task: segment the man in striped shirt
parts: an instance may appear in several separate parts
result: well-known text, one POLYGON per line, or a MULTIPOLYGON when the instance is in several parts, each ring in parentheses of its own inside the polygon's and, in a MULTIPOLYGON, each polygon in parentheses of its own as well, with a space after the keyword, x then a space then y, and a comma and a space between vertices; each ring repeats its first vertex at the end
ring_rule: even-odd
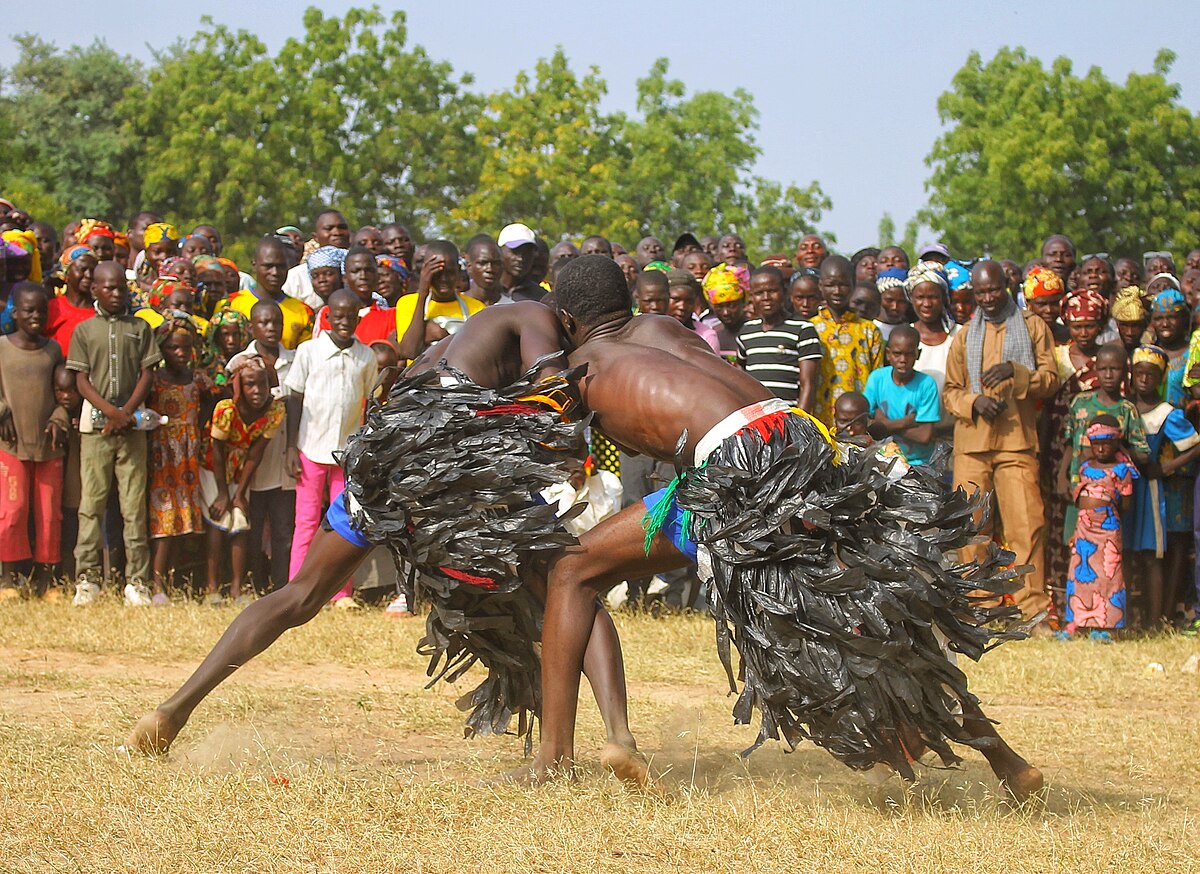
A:
POLYGON ((744 368, 778 398, 810 412, 814 406, 822 352, 821 342, 813 325, 806 320, 789 318, 784 306, 783 275, 776 267, 759 267, 751 276, 749 295, 760 317, 746 322, 739 331, 737 343, 740 362, 744 368))

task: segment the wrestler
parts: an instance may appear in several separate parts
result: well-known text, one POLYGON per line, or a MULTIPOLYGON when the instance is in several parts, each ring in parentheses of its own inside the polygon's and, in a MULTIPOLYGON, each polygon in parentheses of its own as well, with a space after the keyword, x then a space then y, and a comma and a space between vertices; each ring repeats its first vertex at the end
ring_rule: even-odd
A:
POLYGON ((735 692, 728 644, 738 646, 746 677, 734 711, 736 722, 747 723, 756 708, 761 716, 758 744, 781 735, 790 746, 808 737, 852 767, 866 770, 882 762, 912 780, 911 760, 929 746, 947 762, 957 761, 947 740, 979 748, 1007 790, 1020 799, 1042 788, 1042 775, 1002 741, 941 644, 976 659, 993 640, 1022 637, 1011 608, 985 608, 973 592, 1000 593, 1016 589, 1018 573, 1002 569, 1011 556, 993 548, 981 565, 951 566, 943 556, 975 534, 972 515, 982 497, 951 491, 920 471, 891 482, 872 454, 851 448, 846 462, 834 462, 834 446, 819 424, 777 400, 756 380, 724 364, 693 334, 668 317, 630 316, 629 290, 620 268, 608 259, 589 255, 562 267, 556 283, 555 304, 570 345, 572 366, 587 365, 580 392, 597 425, 617 443, 684 469, 673 485, 593 529, 594 538, 555 557, 550 571, 542 640, 543 678, 542 744, 524 778, 536 781, 571 769, 579 677, 596 612, 597 595, 623 579, 671 569, 693 560, 712 578, 719 651, 735 692), (994 620, 1008 630, 994 634, 983 625, 994 620))
MULTIPOLYGON (((345 501, 336 498, 299 571, 287 585, 251 604, 237 616, 205 660, 177 692, 139 720, 129 736, 126 746, 147 753, 165 753, 202 699, 235 670, 270 645, 285 631, 310 621, 372 550, 372 543, 350 524, 345 501)), ((470 385, 473 391, 491 391, 521 383, 523 373, 537 380, 563 368, 564 362, 554 313, 539 303, 524 302, 487 309, 464 323, 459 332, 430 349, 404 373, 413 395, 425 391, 419 383, 470 385)), ((607 743, 601 759, 623 779, 644 780, 645 768, 628 725, 623 666, 618 638, 610 617, 602 609, 596 614, 595 633, 587 646, 586 667, 606 727, 607 743)), ((510 699, 521 692, 487 686, 496 680, 492 675, 472 696, 476 711, 467 724, 477 732, 503 731, 512 712, 503 707, 530 707, 537 702, 510 699)), ((434 651, 445 658, 439 677, 448 674, 452 680, 479 656, 462 645, 462 637, 441 624, 436 627, 440 640, 422 642, 423 651, 434 651)), ((537 656, 529 639, 524 663, 517 667, 515 653, 505 653, 515 664, 499 685, 531 685, 535 697, 540 678, 527 662, 537 656)), ((513 597, 528 597, 528 587, 512 583, 484 587, 507 590, 496 595, 493 616, 512 604, 513 597)), ((441 579, 422 579, 444 588, 460 581, 446 575, 455 571, 443 567, 433 571, 441 579)), ((400 385, 382 410, 413 402, 400 385)), ((353 491, 358 484, 353 463, 363 464, 362 453, 348 468, 347 489, 353 491)), ((543 530, 551 529, 553 508, 538 508, 543 530)), ((516 629, 534 637, 530 611, 525 610, 524 627, 518 621, 516 629)), ((532 590, 541 592, 536 570, 529 574, 532 590)), ((466 387, 452 393, 459 407, 464 403, 466 387)), ((558 469, 548 464, 538 475, 552 478, 558 469)), ((478 419, 485 435, 495 420, 478 419)), ((351 439, 352 446, 371 430, 370 426, 351 439)), ((488 640, 489 628, 471 635, 488 640)), ((567 539, 558 527, 559 544, 567 539)), ((367 417, 373 416, 386 414, 377 409, 367 417)))

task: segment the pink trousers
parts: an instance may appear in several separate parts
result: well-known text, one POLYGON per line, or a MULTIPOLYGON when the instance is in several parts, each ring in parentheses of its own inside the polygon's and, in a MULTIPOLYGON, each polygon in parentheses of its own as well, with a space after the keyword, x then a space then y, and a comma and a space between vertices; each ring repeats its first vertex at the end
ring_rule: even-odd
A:
POLYGON ((0 562, 17 562, 32 559, 39 564, 56 564, 60 559, 64 459, 60 457, 39 462, 21 460, 0 450, 0 562), (32 546, 29 537, 29 521, 31 512, 33 516, 35 538, 32 546))
MULTIPOLYGON (((312 461, 300 452, 301 473, 296 482, 295 513, 295 523, 289 565, 289 579, 294 578, 302 565, 312 540, 321 524, 324 505, 344 490, 344 477, 341 467, 335 464, 324 464, 312 461)), ((331 600, 336 601, 350 595, 352 591, 352 580, 347 580, 346 584, 331 600)))

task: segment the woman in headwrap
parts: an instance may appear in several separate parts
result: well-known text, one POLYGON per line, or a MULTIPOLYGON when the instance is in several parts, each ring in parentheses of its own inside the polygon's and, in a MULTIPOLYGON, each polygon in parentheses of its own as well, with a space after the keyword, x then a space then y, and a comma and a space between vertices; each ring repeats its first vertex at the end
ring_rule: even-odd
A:
POLYGON ((1047 523, 1046 545, 1045 549, 1047 576, 1052 592, 1056 593, 1068 572, 1069 553, 1063 537, 1063 527, 1070 496, 1056 488, 1060 472, 1072 448, 1064 433, 1063 423, 1069 412, 1072 399, 1081 392, 1095 390, 1097 383, 1095 357, 1098 351, 1098 338, 1107 317, 1105 300, 1097 293, 1084 288, 1063 297, 1060 311, 1070 337, 1068 344, 1056 346, 1054 352, 1060 380, 1060 390, 1044 406, 1039 421, 1040 463, 1040 480, 1047 523))
POLYGON ((1148 284, 1151 290, 1161 287, 1160 281, 1164 276, 1175 284, 1154 294, 1150 308, 1150 326, 1155 336, 1156 345, 1167 353, 1169 361, 1162 397, 1174 406, 1182 408, 1186 400, 1183 381, 1187 366, 1187 354, 1190 336, 1191 313, 1174 277, 1161 274, 1148 284))
POLYGON ((1161 388, 1169 363, 1168 355, 1155 345, 1143 345, 1133 352, 1130 396, 1140 413, 1150 451, 1149 459, 1161 468, 1160 472, 1150 465, 1134 488, 1134 508, 1131 519, 1126 522, 1124 544, 1137 563, 1137 579, 1143 581, 1143 619, 1147 628, 1157 630, 1169 621, 1178 597, 1183 594, 1181 581, 1193 531, 1194 477, 1185 469, 1200 452, 1200 436, 1181 410, 1161 399, 1161 388))
POLYGON ((1070 342, 1070 336, 1060 319, 1062 302, 1065 295, 1066 289, 1061 277, 1056 272, 1036 264, 1027 272, 1023 287, 1025 302, 1028 309, 1045 321, 1054 338, 1056 345, 1064 345, 1070 342))
POLYGON ((1149 325, 1149 312, 1144 302, 1142 289, 1137 286, 1127 286, 1115 295, 1111 309, 1111 315, 1116 324, 1121 343, 1131 357, 1138 347, 1151 341, 1152 337, 1145 335, 1149 325))
POLYGON ((174 256, 163 261, 159 267, 159 278, 168 277, 178 279, 194 287, 196 279, 196 272, 192 261, 182 256, 174 256))
POLYGON ((98 262, 111 261, 116 259, 115 232, 107 222, 98 219, 84 218, 80 223, 76 236, 79 243, 88 246, 92 251, 98 262))
POLYGON ((3 231, 2 239, 10 244, 6 261, 6 269, 7 281, 11 284, 26 280, 41 284, 43 277, 42 267, 37 239, 32 231, 18 230, 3 231))
POLYGON ((49 300, 45 334, 57 342, 65 355, 69 355, 71 337, 75 328, 79 323, 92 317, 95 313, 91 291, 94 270, 98 263, 91 249, 85 245, 76 245, 64 250, 54 271, 63 281, 63 293, 49 300))
POLYGON ((225 268, 217 257, 201 255, 192 260, 196 278, 196 285, 198 314, 209 319, 217 306, 229 293, 225 268))
POLYGON ((395 306, 395 302, 408 291, 409 273, 402 258, 390 255, 382 254, 376 256, 379 276, 379 293, 387 306, 395 306))
MULTIPOLYGON (((939 262, 922 261, 910 270, 905 279, 904 288, 916 317, 914 325, 920 337, 919 355, 914 369, 935 379, 940 397, 945 381, 945 367, 952 339, 960 329, 948 312, 950 304, 948 275, 939 262)), ((947 413, 951 425, 954 418, 947 413)))
POLYGON ((745 322, 745 299, 749 285, 748 269, 743 265, 729 265, 722 262, 709 270, 702 283, 702 289, 719 323, 715 330, 722 357, 734 364, 738 361, 737 332, 745 322))

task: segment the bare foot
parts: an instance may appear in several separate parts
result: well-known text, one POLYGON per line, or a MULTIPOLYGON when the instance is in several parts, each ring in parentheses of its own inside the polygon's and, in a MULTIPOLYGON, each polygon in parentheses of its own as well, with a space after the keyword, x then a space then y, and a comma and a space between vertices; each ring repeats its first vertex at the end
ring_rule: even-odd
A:
POLYGON ((609 741, 599 755, 602 767, 612 772, 615 776, 629 787, 643 789, 650 783, 648 764, 644 756, 633 747, 609 741))
POLYGON ((127 738, 126 747, 131 751, 136 750, 147 755, 161 755, 166 753, 183 725, 176 725, 162 710, 155 710, 141 717, 127 738))
POLYGON ((1001 780, 1002 787, 1019 803, 1023 802, 1042 791, 1044 787, 1044 778, 1042 772, 1035 767, 1027 764, 1023 767, 1015 770, 1001 780))

